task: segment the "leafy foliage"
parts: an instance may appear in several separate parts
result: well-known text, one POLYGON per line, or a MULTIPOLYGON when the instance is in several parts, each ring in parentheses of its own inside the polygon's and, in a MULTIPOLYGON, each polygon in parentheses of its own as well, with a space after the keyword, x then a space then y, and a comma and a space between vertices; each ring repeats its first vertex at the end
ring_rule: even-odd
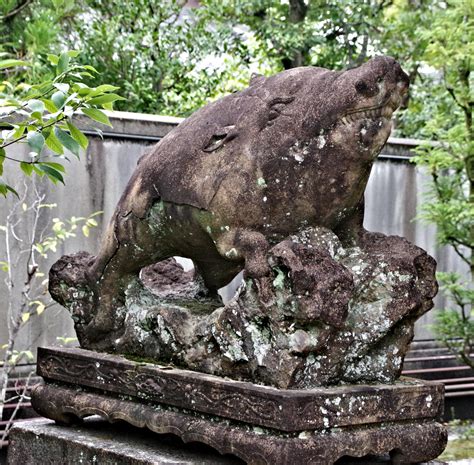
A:
MULTIPOLYGON (((402 62, 409 72, 414 84, 419 78, 420 57, 429 41, 417 32, 419 27, 429 23, 431 10, 443 2, 436 0, 343 0, 336 2, 293 0, 200 0, 198 9, 188 7, 185 0, 137 0, 133 2, 125 0, 83 0, 75 2, 63 0, 46 0, 40 4, 33 2, 12 18, 8 30, 12 45, 26 26, 29 32, 24 45, 16 49, 13 45, 6 48, 20 58, 31 55, 28 51, 33 47, 35 59, 27 74, 45 74, 46 48, 36 44, 47 44, 50 49, 66 48, 82 48, 81 63, 94 65, 104 81, 116 84, 128 102, 117 102, 117 109, 182 116, 186 116, 210 100, 245 87, 253 73, 270 74, 286 68, 302 65, 312 65, 338 69, 357 66, 370 57, 382 53, 391 54, 402 62), (56 38, 43 32, 49 16, 53 17, 50 30, 57 31, 56 38)), ((421 130, 424 111, 414 85, 413 106, 398 121, 399 134, 410 135, 421 130)), ((420 86, 420 93, 426 90, 426 86, 420 86)))
POLYGON ((432 117, 425 127, 426 134, 438 143, 419 147, 415 163, 426 168, 432 177, 432 189, 420 217, 437 226, 439 244, 453 247, 470 271, 470 280, 465 280, 457 273, 440 273, 439 278, 443 290, 453 304, 453 308, 444 309, 438 314, 437 323, 434 328, 439 340, 443 343, 465 363, 474 368, 474 288, 474 132, 472 114, 474 106, 473 83, 472 79, 474 50, 474 3, 451 1, 441 8, 433 12, 429 28, 421 29, 420 34, 428 42, 423 57, 424 61, 438 71, 439 88, 444 88, 444 98, 436 100, 432 117))
POLYGON ((472 310, 474 303, 474 289, 469 287, 469 283, 463 282, 463 278, 458 273, 438 273, 438 279, 442 286, 442 290, 446 293, 457 308, 446 309, 438 313, 436 323, 433 328, 438 339, 453 353, 458 356, 461 361, 474 368, 474 360, 472 360, 471 355, 474 351, 474 315, 472 310))
MULTIPOLYGON (((0 176, 4 175, 4 165, 6 161, 19 163, 21 169, 26 176, 30 176, 34 173, 41 177, 45 176, 54 183, 64 183, 63 174, 66 171, 62 162, 67 159, 65 148, 77 157, 87 148, 88 142, 87 138, 74 124, 72 120, 73 115, 80 111, 93 120, 110 125, 108 118, 102 109, 112 109, 113 103, 124 98, 114 93, 119 87, 108 85, 101 85, 91 88, 82 81, 86 78, 92 79, 97 72, 93 66, 76 64, 73 60, 79 55, 78 51, 70 51, 57 55, 48 54, 48 59, 54 70, 54 77, 39 84, 32 85, 22 82, 14 85, 9 81, 4 81, 0 86, 0 109, 5 109, 4 115, 0 115, 0 126, 2 130, 0 138, 0 176), (28 160, 18 160, 7 155, 6 148, 20 142, 26 142, 30 150, 28 160), (51 150, 55 155, 44 154, 45 147, 51 150)), ((25 65, 12 59, 0 60, 0 70, 25 65)), ((16 193, 14 189, 0 177, 0 194, 6 196, 8 192, 16 193)))

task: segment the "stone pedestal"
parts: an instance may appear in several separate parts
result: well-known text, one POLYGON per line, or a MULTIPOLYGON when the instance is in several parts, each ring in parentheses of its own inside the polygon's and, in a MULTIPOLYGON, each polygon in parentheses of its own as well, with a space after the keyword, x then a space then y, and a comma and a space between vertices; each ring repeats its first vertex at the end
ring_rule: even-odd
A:
MULTIPOLYGON (((97 417, 86 419, 81 425, 61 426, 50 420, 31 420, 20 423, 12 429, 10 436, 11 441, 8 452, 8 465, 36 465, 40 464, 59 465, 95 464, 100 465, 152 465, 242 465, 246 463, 236 457, 221 455, 207 446, 197 443, 185 444, 174 435, 160 435, 124 424, 111 425, 97 417)), ((340 461, 340 465, 390 465, 390 458, 381 458, 371 460, 366 458, 340 461)), ((425 465, 447 465, 439 461, 429 461, 425 465)), ((4 463, 0 458, 0 463, 4 463)))
POLYGON ((285 390, 225 379, 200 373, 128 360, 123 357, 101 354, 80 349, 40 349, 38 359, 38 372, 46 381, 32 393, 32 404, 39 413, 60 423, 70 424, 88 416, 97 415, 112 423, 121 420, 138 427, 145 427, 154 432, 175 434, 185 442, 200 442, 211 446, 222 454, 233 454, 250 464, 284 465, 303 464, 332 464, 342 458, 391 455, 392 464, 419 463, 436 458, 445 447, 447 436, 445 428, 438 422, 443 407, 443 388, 440 384, 423 382, 407 378, 391 385, 353 385, 301 390, 285 390))

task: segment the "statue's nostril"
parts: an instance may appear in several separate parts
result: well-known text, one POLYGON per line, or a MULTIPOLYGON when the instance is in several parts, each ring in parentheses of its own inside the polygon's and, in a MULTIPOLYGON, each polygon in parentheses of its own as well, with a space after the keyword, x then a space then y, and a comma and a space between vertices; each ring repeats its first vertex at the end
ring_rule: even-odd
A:
POLYGON ((356 82, 355 87, 358 93, 365 94, 369 89, 369 88, 366 82, 362 80, 360 80, 356 82))

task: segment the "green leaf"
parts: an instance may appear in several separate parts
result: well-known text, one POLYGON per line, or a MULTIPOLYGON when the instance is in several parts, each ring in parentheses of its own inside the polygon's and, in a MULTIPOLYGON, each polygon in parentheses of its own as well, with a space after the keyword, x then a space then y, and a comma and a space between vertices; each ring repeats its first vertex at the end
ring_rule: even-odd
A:
POLYGON ((112 124, 111 124, 109 119, 106 114, 102 111, 97 109, 89 108, 84 108, 86 109, 82 109, 82 112, 90 118, 96 121, 109 126, 112 127, 112 124))
POLYGON ((54 103, 50 100, 45 98, 42 98, 41 100, 44 104, 47 111, 51 113, 54 113, 58 111, 58 109, 54 103))
POLYGON ((50 149, 57 154, 62 155, 64 152, 63 147, 61 143, 55 135, 53 131, 51 131, 45 142, 48 148, 50 149))
POLYGON ((97 74, 100 73, 97 70, 97 69, 90 65, 84 65, 83 68, 88 70, 97 74))
POLYGON ((75 140, 65 131, 58 127, 54 127, 54 133, 57 138, 61 144, 79 158, 80 152, 80 147, 79 143, 75 140))
POLYGON ((40 133, 36 131, 30 131, 27 135, 27 142, 33 151, 39 154, 41 151, 45 143, 45 139, 43 135, 40 133))
POLYGON ((66 93, 68 92, 70 87, 69 84, 65 83, 54 83, 54 87, 64 93, 66 93))
POLYGON ((67 53, 69 57, 74 58, 76 58, 81 52, 76 50, 73 50, 66 52, 67 53))
POLYGON ((11 59, 7 59, 5 60, 0 60, 0 69, 22 66, 31 66, 31 64, 23 61, 21 60, 11 59))
POLYGON ((40 302, 39 301, 36 308, 36 312, 39 316, 40 315, 44 312, 45 308, 45 307, 44 303, 40 302))
POLYGON ((32 163, 22 162, 21 161, 20 166, 21 170, 28 176, 32 176, 31 175, 33 171, 33 167, 32 163))
POLYGON ((52 54, 48 54, 47 57, 51 64, 55 66, 58 65, 59 60, 59 56, 54 55, 52 54))
POLYGON ((28 105, 27 105, 32 111, 36 113, 37 112, 41 114, 43 114, 45 107, 44 103, 40 100, 33 99, 29 101, 28 100, 28 105))
POLYGON ((26 131, 26 126, 22 125, 21 124, 15 131, 13 135, 13 139, 17 139, 21 137, 24 133, 25 129, 26 131))
POLYGON ((53 162, 41 162, 42 165, 50 166, 52 168, 63 173, 65 173, 65 169, 64 166, 59 163, 53 162))
POLYGON ((86 136, 71 122, 68 119, 67 123, 66 123, 71 135, 79 144, 84 150, 86 150, 88 145, 88 140, 86 136))
POLYGON ((0 181, 0 195, 3 195, 5 198, 8 193, 9 192, 13 193, 18 199, 19 197, 19 196, 15 189, 10 186, 6 184, 2 181, 0 181))
POLYGON ((79 89, 78 88, 77 92, 79 96, 83 97, 88 95, 94 90, 88 87, 83 87, 79 89))
POLYGON ((51 96, 51 100, 58 110, 62 108, 66 101, 67 97, 62 91, 57 91, 51 96))
POLYGON ((38 163, 38 168, 45 173, 48 177, 50 179, 55 183, 59 180, 63 185, 64 183, 64 179, 62 175, 59 171, 55 169, 50 166, 43 163, 38 163))
POLYGON ((126 99, 116 94, 111 93, 113 94, 107 94, 103 95, 93 98, 87 102, 87 103, 95 105, 101 105, 106 103, 110 103, 119 100, 126 100, 126 99))
POLYGON ((38 112, 33 112, 32 114, 31 112, 31 117, 35 119, 36 119, 41 125, 43 121, 42 118, 42 113, 38 112))
POLYGON ((68 67, 70 61, 70 57, 67 52, 65 52, 60 55, 56 69, 56 71, 58 75, 66 71, 68 67))
POLYGON ((98 95, 99 93, 108 92, 114 91, 120 89, 120 87, 115 86, 107 84, 102 84, 104 85, 99 85, 98 87, 94 89, 94 95, 98 95))

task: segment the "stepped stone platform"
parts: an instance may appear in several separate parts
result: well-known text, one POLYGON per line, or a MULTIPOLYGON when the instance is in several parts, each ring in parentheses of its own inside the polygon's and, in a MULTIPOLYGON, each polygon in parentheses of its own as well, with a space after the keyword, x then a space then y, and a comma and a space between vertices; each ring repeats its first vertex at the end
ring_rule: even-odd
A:
POLYGON ((421 463, 436 458, 446 446, 446 429, 438 422, 443 406, 443 387, 438 384, 405 378, 392 385, 345 385, 325 388, 285 390, 164 366, 133 361, 123 357, 79 349, 40 349, 38 360, 38 373, 46 381, 32 392, 32 403, 36 411, 60 424, 72 425, 89 416, 96 415, 111 423, 124 422, 162 434, 174 434, 186 443, 197 442, 210 446, 221 454, 231 454, 252 465, 338 464, 364 457, 360 463, 372 463, 366 456, 377 456, 371 460, 384 460, 388 456, 393 464, 421 463))

